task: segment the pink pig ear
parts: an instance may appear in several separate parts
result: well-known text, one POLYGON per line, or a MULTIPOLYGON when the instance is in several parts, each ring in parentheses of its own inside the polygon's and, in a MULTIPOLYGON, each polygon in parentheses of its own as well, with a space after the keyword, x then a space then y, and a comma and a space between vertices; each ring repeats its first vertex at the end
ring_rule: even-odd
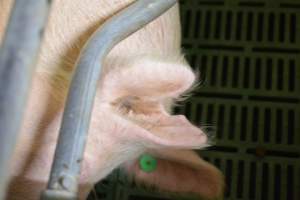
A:
POLYGON ((201 159, 194 151, 167 149, 162 149, 150 153, 157 159, 157 168, 151 172, 146 172, 140 169, 139 161, 124 164, 124 168, 134 179, 137 183, 141 183, 152 188, 154 187, 164 192, 169 192, 178 193, 184 195, 194 195, 208 199, 214 199, 222 197, 224 188, 224 178, 220 171, 216 167, 201 159))
POLYGON ((152 118, 150 121, 144 120, 134 122, 139 126, 130 127, 131 135, 136 142, 144 144, 147 148, 163 148, 168 147, 190 149, 198 149, 203 148, 208 146, 207 137, 205 133, 200 129, 192 124, 182 115, 176 115, 174 116, 159 114, 154 122, 152 118))
POLYGON ((195 80, 195 76, 187 64, 185 64, 183 60, 172 60, 147 57, 141 57, 128 62, 124 61, 123 66, 118 66, 117 69, 110 71, 103 79, 103 88, 104 96, 111 97, 108 99, 115 99, 126 96, 137 96, 143 98, 147 98, 158 99, 168 97, 176 97, 191 87, 195 80))

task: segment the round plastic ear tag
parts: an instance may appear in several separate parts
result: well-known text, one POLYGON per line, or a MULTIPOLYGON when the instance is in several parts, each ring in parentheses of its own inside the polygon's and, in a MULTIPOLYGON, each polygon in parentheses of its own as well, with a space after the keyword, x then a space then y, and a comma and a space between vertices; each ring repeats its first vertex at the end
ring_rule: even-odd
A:
POLYGON ((148 154, 145 154, 141 156, 139 160, 139 165, 141 170, 145 172, 150 173, 156 170, 157 166, 157 160, 155 158, 148 154))

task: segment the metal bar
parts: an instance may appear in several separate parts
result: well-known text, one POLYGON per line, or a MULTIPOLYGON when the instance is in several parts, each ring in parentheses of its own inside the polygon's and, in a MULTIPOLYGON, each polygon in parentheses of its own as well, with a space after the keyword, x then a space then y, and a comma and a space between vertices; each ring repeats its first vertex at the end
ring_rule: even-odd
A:
POLYGON ((4 199, 8 176, 9 162, 15 146, 22 119, 26 101, 37 55, 39 49, 44 28, 49 11, 51 1, 47 0, 26 0, 15 0, 9 21, 0 51, 0 178, 0 199, 4 199))
POLYGON ((42 199, 76 199, 78 188, 78 179, 86 141, 97 84, 101 70, 101 64, 104 58, 107 54, 116 44, 147 24, 159 16, 176 3, 176 0, 139 0, 134 3, 113 17, 94 33, 83 49, 77 63, 76 71, 73 77, 67 100, 66 107, 64 111, 63 119, 50 177, 48 188, 42 195, 42 199))

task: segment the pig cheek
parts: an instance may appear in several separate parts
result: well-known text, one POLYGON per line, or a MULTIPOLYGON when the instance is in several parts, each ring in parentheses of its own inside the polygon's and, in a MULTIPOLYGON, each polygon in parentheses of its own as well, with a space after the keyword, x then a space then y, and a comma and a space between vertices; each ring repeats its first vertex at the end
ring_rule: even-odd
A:
POLYGON ((105 117, 99 115, 93 119, 88 137, 86 148, 82 165, 82 170, 80 178, 80 183, 95 183, 103 178, 122 163, 130 159, 135 159, 142 150, 139 145, 136 145, 135 142, 131 141, 129 136, 130 132, 123 126, 119 124, 117 120, 114 120, 114 117, 107 115, 105 117))

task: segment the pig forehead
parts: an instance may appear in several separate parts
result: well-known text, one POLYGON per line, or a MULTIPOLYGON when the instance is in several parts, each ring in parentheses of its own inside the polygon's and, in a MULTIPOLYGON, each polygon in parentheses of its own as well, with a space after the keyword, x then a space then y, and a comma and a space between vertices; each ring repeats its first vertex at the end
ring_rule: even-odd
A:
MULTIPOLYGON (((66 1, 55 0, 51 10, 50 17, 45 32, 45 37, 41 49, 41 54, 39 58, 38 66, 44 66, 37 69, 40 71, 45 71, 53 73, 59 68, 65 70, 72 70, 80 51, 87 40, 96 29, 105 21, 126 6, 135 1, 131 0, 92 0, 87 4, 85 0, 64 0, 66 1)), ((109 57, 119 57, 122 55, 134 54, 159 52, 160 53, 180 52, 180 32, 178 8, 174 8, 146 27, 137 32, 119 44, 110 52, 109 57)))

